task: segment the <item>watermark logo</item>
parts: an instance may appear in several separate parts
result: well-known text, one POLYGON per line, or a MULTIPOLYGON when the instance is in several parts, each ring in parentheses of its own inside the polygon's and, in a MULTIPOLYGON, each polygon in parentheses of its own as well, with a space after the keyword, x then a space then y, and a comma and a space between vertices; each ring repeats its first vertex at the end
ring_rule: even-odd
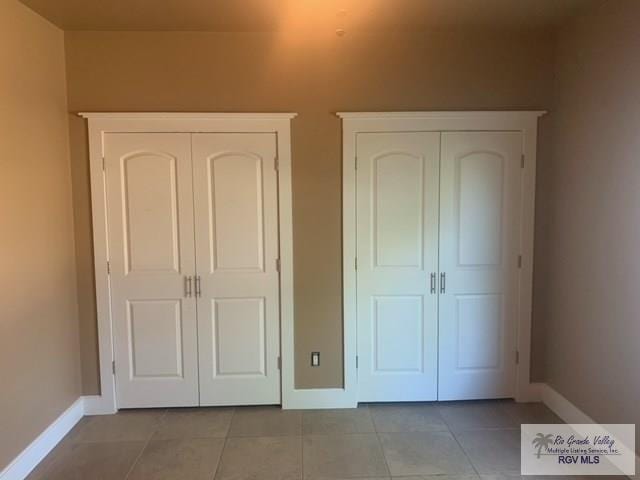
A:
POLYGON ((522 424, 521 429, 521 475, 634 475, 636 458, 635 449, 635 424, 522 424))
POLYGON ((537 458, 539 459, 541 456, 541 452, 543 448, 547 449, 553 442, 553 434, 549 434, 537 433, 535 438, 533 439, 532 443, 537 449, 537 458))

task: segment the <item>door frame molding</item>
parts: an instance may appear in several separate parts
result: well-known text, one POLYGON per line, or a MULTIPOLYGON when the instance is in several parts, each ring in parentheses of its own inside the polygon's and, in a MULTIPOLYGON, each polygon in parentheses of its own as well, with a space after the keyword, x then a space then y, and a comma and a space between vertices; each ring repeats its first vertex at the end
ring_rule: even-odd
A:
POLYGON ((519 362, 516 366, 516 402, 535 400, 535 393, 530 385, 531 319, 532 305, 536 163, 538 118, 548 112, 541 111, 426 111, 422 112, 338 112, 337 116, 342 119, 343 144, 343 194, 342 198, 343 216, 343 302, 344 388, 340 393, 344 402, 356 406, 358 402, 358 389, 356 364, 357 346, 357 316, 356 309, 357 295, 355 261, 356 260, 356 138, 358 133, 377 132, 482 131, 521 131, 523 136, 523 153, 525 157, 522 181, 522 223, 520 229, 520 243, 522 259, 522 266, 519 272, 519 311, 517 327, 517 346, 519 354, 519 362))
POLYGON ((279 239, 280 259, 280 303, 281 401, 285 408, 295 388, 294 379, 294 329, 292 200, 291 165, 291 143, 290 122, 297 114, 291 113, 116 113, 84 112, 77 115, 88 120, 88 130, 93 238, 98 336, 99 371, 101 394, 92 397, 91 408, 93 414, 110 414, 118 411, 114 377, 112 372, 113 352, 113 338, 108 271, 109 248, 107 232, 106 193, 103 164, 104 160, 104 139, 106 133, 221 133, 275 133, 277 138, 279 239))

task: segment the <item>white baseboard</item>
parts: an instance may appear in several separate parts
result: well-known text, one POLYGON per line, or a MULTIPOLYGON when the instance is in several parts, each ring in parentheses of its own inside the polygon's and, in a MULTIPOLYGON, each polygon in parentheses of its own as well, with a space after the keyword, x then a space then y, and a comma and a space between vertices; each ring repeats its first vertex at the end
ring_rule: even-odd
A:
MULTIPOLYGON (((580 424, 584 424, 597 423, 588 415, 581 410, 552 387, 547 384, 531 384, 536 386, 540 393, 540 398, 543 403, 564 421, 567 423, 580 424)), ((634 480, 640 480, 640 456, 636 455, 636 474, 628 477, 634 480)))
POLYGON ((555 413, 563 420, 567 423, 583 424, 596 423, 591 417, 586 414, 548 384, 541 384, 541 401, 550 409, 555 413))
POLYGON ((44 458, 77 423, 84 415, 84 398, 80 397, 64 412, 52 423, 26 448, 0 473, 0 480, 23 480, 44 458))
POLYGON ((335 389, 296 389, 289 392, 285 392, 283 396, 282 409, 332 409, 357 408, 357 400, 344 389, 335 389))
POLYGON ((112 403, 103 396, 97 395, 93 395, 89 396, 84 396, 84 415, 104 415, 113 414, 117 411, 114 407, 112 403))

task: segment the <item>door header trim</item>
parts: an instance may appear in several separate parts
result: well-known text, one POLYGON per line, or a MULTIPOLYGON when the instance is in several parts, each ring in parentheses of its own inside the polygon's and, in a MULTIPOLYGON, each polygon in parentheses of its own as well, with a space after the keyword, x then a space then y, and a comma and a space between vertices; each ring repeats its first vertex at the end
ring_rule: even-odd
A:
POLYGON ((241 119, 245 120, 252 119, 286 119, 290 120, 296 117, 298 113, 247 113, 241 112, 219 113, 215 112, 211 113, 203 112, 78 112, 78 116, 89 119, 153 119, 205 119, 241 119))
POLYGON ((336 115, 343 119, 399 119, 403 118, 418 119, 461 119, 465 120, 474 119, 483 119, 492 118, 501 119, 510 118, 515 119, 520 118, 525 119, 533 117, 539 117, 544 115, 548 112, 541 110, 537 111, 414 111, 368 112, 337 112, 336 115))

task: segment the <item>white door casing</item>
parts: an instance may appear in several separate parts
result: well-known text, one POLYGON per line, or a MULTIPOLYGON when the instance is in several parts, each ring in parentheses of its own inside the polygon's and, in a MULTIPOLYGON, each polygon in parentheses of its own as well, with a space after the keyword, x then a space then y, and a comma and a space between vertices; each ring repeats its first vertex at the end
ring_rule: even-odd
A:
POLYGON ((512 388, 512 394, 517 401, 535 401, 539 398, 537 389, 530 382, 531 321, 535 192, 535 184, 538 118, 547 113, 543 111, 401 111, 397 112, 340 112, 336 114, 342 119, 343 141, 343 302, 344 320, 343 326, 345 359, 344 368, 345 387, 340 395, 334 395, 342 404, 355 406, 358 401, 358 381, 359 371, 356 360, 358 340, 358 274, 355 267, 357 248, 357 170, 356 147, 358 139, 363 133, 428 132, 511 132, 520 134, 522 158, 521 179, 521 195, 519 201, 520 226, 518 243, 521 266, 517 271, 515 293, 517 309, 517 351, 519 360, 515 365, 515 384, 512 388))
POLYGON ((438 194, 440 134, 436 132, 414 132, 410 133, 364 133, 357 136, 357 243, 358 381, 360 401, 421 401, 437 399, 437 298, 435 282, 438 265, 438 194))
POLYGON ((197 284, 200 391, 200 405, 280 404, 279 339, 278 204, 276 158, 276 135, 271 133, 201 133, 192 136, 195 216, 198 220, 195 225, 197 284))
POLYGON ((106 198, 108 206, 108 228, 110 251, 110 275, 117 399, 119 408, 198 405, 197 331, 195 298, 188 295, 187 278, 195 272, 193 233, 193 215, 190 135, 179 133, 111 133, 105 135, 106 198))
POLYGON ((149 112, 84 112, 77 115, 87 119, 93 232, 93 255, 95 272, 100 394, 85 397, 85 409, 90 415, 115 413, 120 406, 116 393, 116 376, 112 374, 112 363, 114 359, 114 318, 112 310, 111 276, 109 270, 111 244, 108 233, 109 225, 107 201, 105 162, 105 142, 111 134, 148 133, 180 133, 188 134, 209 132, 264 133, 275 134, 278 154, 278 220, 280 255, 280 333, 282 341, 282 408, 298 408, 307 404, 312 392, 295 389, 293 358, 293 285, 292 210, 290 124, 296 113, 285 113, 149 112))
POLYGON ((522 134, 518 132, 442 132, 440 201, 439 364, 439 400, 477 399, 511 397, 515 396, 516 338, 519 282, 518 259, 520 246, 521 176, 522 134))

